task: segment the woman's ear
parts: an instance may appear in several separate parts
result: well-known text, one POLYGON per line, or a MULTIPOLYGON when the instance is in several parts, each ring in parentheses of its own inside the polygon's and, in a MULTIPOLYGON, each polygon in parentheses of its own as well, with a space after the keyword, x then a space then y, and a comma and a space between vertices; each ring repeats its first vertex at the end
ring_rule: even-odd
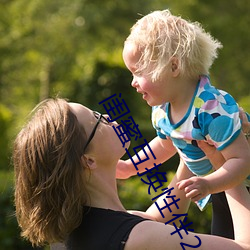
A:
POLYGON ((87 163, 87 165, 90 170, 93 169, 97 168, 96 163, 94 159, 94 158, 91 157, 87 155, 83 155, 82 157, 82 161, 83 160, 86 165, 87 163))
POLYGON ((180 72, 179 66, 179 62, 178 58, 174 57, 171 59, 171 69, 174 77, 178 76, 180 72))

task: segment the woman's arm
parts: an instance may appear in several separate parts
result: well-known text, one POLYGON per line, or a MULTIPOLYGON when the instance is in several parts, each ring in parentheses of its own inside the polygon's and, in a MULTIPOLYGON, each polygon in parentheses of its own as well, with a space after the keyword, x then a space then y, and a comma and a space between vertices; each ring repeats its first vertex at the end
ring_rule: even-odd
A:
MULTIPOLYGON (((240 185, 225 191, 227 196, 227 197, 233 220, 235 236, 235 240, 228 239, 216 236, 201 234, 196 234, 189 232, 187 234, 182 230, 180 232, 183 238, 182 240, 177 233, 173 233, 177 230, 175 227, 152 221, 147 221, 140 223, 133 229, 125 246, 125 250, 155 249, 156 250, 167 250, 178 249, 182 250, 187 248, 181 247, 180 242, 189 244, 193 248, 204 249, 202 250, 210 249, 250 250, 249 224, 250 222, 250 197, 248 192, 244 185, 240 185)), ((213 163, 214 163, 215 167, 223 165, 225 161, 220 152, 216 151, 214 147, 202 141, 199 145, 213 163)), ((173 179, 173 183, 180 178, 185 177, 178 174, 188 175, 192 173, 185 172, 186 166, 181 162, 175 178, 173 179)), ((147 211, 150 215, 158 217, 153 208, 153 204, 147 211)), ((171 218, 171 212, 165 214, 166 218, 171 218)), ((250 123, 248 122, 245 128, 246 129, 250 129, 250 123)), ((243 131, 246 132, 246 131, 243 126, 243 131)), ((184 212, 185 209, 181 211, 184 212)))
MULTIPOLYGON (((175 199, 180 199, 178 202, 178 209, 175 205, 171 207, 172 213, 177 213, 182 214, 187 212, 190 204, 190 199, 186 198, 185 192, 184 191, 177 188, 176 183, 177 183, 181 180, 189 178, 194 175, 192 174, 186 166, 182 160, 181 159, 177 170, 175 175, 168 186, 169 189, 174 188, 169 196, 175 196, 175 199)), ((146 213, 147 214, 154 218, 155 218, 156 221, 160 222, 164 222, 169 221, 172 217, 171 213, 170 215, 167 209, 162 210, 162 214, 163 213, 165 218, 162 217, 162 216, 154 202, 147 210, 146 213)), ((166 198, 167 195, 162 195, 157 199, 157 203, 160 208, 165 206, 165 201, 168 205, 172 202, 173 202, 172 198, 166 198)))
MULTIPOLYGON (((186 245, 181 246, 181 243, 188 244, 194 248, 205 250, 218 249, 243 250, 250 250, 250 240, 248 227, 250 222, 250 198, 245 187, 241 185, 226 191, 227 196, 230 209, 232 214, 235 232, 235 240, 228 239, 221 237, 203 234, 197 234, 180 229, 176 227, 153 221, 145 221, 138 224, 132 230, 125 246, 125 250, 141 250, 145 249, 164 250, 177 250, 190 249, 190 247, 186 247, 186 245)), ((190 225, 189 229, 193 227, 190 225)))
MULTIPOLYGON (((193 175, 186 166, 182 160, 181 159, 177 170, 175 175, 168 186, 169 189, 174 188, 171 192, 170 196, 175 196, 176 198, 174 199, 179 199, 178 204, 179 209, 175 206, 172 206, 171 209, 173 214, 177 213, 182 214, 187 213, 190 203, 190 199, 186 198, 185 192, 184 191, 177 188, 176 183, 183 179, 185 179, 189 178, 193 175)), ((165 223, 166 222, 170 220, 171 220, 172 216, 167 209, 162 210, 162 212, 164 216, 164 219, 162 216, 157 207, 155 203, 153 203, 147 210, 146 212, 131 210, 128 211, 129 213, 143 217, 152 220, 165 223)), ((160 208, 165 206, 165 200, 167 204, 168 204, 174 201, 170 198, 166 198, 167 195, 162 195, 157 199, 157 203, 160 208)))

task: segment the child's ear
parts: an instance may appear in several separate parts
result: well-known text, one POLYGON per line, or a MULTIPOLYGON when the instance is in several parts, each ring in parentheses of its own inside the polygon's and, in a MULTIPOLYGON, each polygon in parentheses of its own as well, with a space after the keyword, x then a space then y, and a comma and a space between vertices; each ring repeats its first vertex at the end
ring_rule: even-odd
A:
POLYGON ((178 76, 180 72, 179 66, 179 62, 178 58, 174 57, 171 59, 171 69, 174 77, 178 76))
POLYGON ((178 67, 177 68, 177 64, 173 63, 172 62, 171 68, 173 73, 174 72, 176 71, 178 67))

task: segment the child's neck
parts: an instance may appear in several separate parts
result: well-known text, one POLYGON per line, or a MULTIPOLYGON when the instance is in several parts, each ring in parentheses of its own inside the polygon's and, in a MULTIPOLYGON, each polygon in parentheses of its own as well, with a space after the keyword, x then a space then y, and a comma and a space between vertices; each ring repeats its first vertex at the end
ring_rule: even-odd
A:
POLYGON ((198 80, 191 80, 183 82, 181 89, 181 90, 178 91, 178 94, 174 100, 170 102, 169 114, 169 118, 170 118, 172 124, 175 124, 181 121, 187 112, 189 108, 195 92, 198 80))

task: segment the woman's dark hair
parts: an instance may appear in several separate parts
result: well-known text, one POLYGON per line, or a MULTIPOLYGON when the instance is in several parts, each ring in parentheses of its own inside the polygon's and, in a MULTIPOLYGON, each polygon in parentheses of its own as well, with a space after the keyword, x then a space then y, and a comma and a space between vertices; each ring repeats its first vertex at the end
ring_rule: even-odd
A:
POLYGON ((79 225, 82 219, 83 205, 85 204, 87 195, 84 186, 84 177, 83 173, 86 166, 82 158, 84 146, 86 142, 86 134, 84 129, 79 123, 77 118, 71 110, 66 100, 57 98, 59 99, 48 99, 39 104, 32 113, 32 117, 23 129, 19 133, 14 143, 13 157, 13 161, 15 173, 15 196, 16 214, 18 222, 22 230, 22 236, 29 240, 34 245, 43 245, 47 243, 57 242, 61 242, 65 240, 70 232, 79 225))

